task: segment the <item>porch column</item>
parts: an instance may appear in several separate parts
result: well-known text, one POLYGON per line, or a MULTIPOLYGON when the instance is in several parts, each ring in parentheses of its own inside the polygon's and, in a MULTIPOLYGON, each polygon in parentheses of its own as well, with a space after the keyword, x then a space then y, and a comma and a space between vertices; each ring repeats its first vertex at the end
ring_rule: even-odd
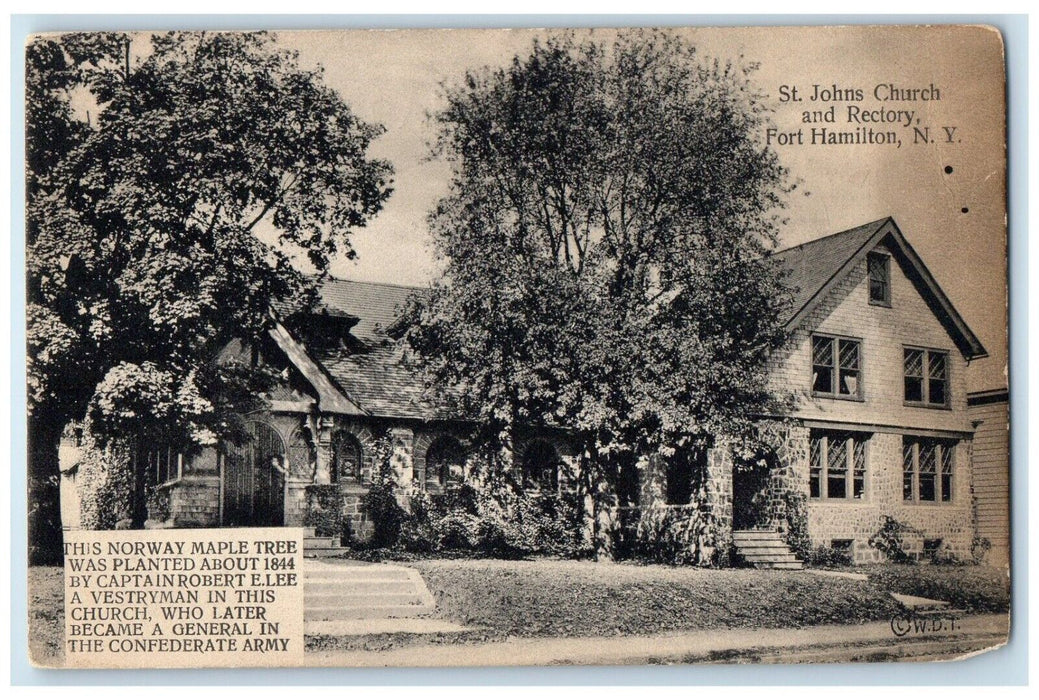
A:
POLYGON ((732 495, 733 481, 732 474, 733 464, 730 446, 723 440, 718 445, 707 450, 707 477, 705 487, 707 504, 715 519, 716 526, 715 546, 724 558, 732 547, 733 502, 732 495))

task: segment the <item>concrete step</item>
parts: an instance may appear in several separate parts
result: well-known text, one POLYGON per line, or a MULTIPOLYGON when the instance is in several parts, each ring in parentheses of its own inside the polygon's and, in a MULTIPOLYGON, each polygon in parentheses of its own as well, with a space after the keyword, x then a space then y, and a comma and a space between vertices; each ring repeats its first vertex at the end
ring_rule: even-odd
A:
POLYGON ((748 564, 755 568, 766 569, 803 569, 803 564, 794 554, 783 540, 779 533, 771 530, 746 530, 733 532, 734 542, 738 555, 748 564))
POLYGON ((737 545, 755 545, 775 543, 781 544, 785 544, 785 542, 779 535, 769 535, 771 536, 753 537, 734 537, 733 542, 737 545))
POLYGON ((416 587, 413 582, 394 579, 372 579, 353 581, 346 585, 341 581, 333 581, 329 580, 315 581, 304 579, 304 595, 307 600, 311 596, 328 595, 342 593, 347 587, 350 594, 396 594, 412 592, 416 587))
POLYGON ((736 545, 741 553, 759 553, 786 552, 790 552, 789 545, 778 543, 762 544, 756 543, 752 545, 736 545))
POLYGON ((314 537, 304 537, 303 542, 304 546, 304 550, 312 548, 323 548, 339 546, 338 538, 334 538, 330 536, 326 537, 312 536, 314 537))
POLYGON ((390 604, 386 605, 366 604, 367 605, 349 606, 315 607, 306 606, 304 612, 304 621, 364 619, 413 617, 431 613, 435 610, 432 605, 398 605, 390 604))
POLYGON ((751 563, 767 563, 790 562, 797 562, 798 560, 794 554, 787 552, 788 553, 754 554, 741 554, 745 560, 751 563))
POLYGON ((407 571, 403 570, 376 570, 372 571, 360 569, 355 571, 346 570, 341 572, 318 572, 304 571, 304 583, 333 582, 343 584, 349 584, 353 582, 399 582, 412 580, 407 571))
POLYGON ((737 530, 733 531, 733 538, 749 538, 753 539, 758 538, 772 538, 779 537, 779 533, 774 530, 737 530))
POLYGON ((423 596, 413 590, 402 593, 340 593, 309 595, 305 594, 305 607, 316 609, 327 608, 348 608, 355 607, 396 605, 407 606, 421 606, 425 604, 423 596))
POLYGON ((315 547, 308 549, 304 549, 304 558, 327 558, 340 556, 344 554, 348 551, 347 548, 339 547, 325 547, 319 548, 315 547))

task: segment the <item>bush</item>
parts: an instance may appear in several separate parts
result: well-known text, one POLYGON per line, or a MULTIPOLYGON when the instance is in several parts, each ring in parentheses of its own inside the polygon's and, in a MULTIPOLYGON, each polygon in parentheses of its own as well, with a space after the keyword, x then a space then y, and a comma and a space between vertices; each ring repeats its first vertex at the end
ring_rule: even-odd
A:
POLYGON ((28 481, 29 529, 29 560, 31 565, 61 565, 63 561, 63 552, 62 527, 60 505, 60 478, 57 474, 44 476, 34 476, 30 474, 28 481))
POLYGON ((132 443, 122 440, 111 439, 103 446, 91 438, 85 443, 79 469, 80 487, 81 525, 84 529, 105 530, 121 529, 132 517, 135 480, 132 455, 134 450, 132 443))
POLYGON ((718 547, 716 538, 717 524, 713 514, 707 509, 694 505, 678 507, 636 508, 623 508, 618 510, 616 524, 610 534, 615 558, 640 560, 644 562, 671 565, 722 566, 728 562, 727 552, 718 547))
POLYGON ((786 527, 783 533, 784 540, 798 558, 804 560, 811 557, 812 553, 810 538, 808 532, 807 498, 802 492, 784 491, 783 496, 785 507, 785 513, 786 527))
POLYGON ((976 535, 972 538, 971 549, 971 559, 974 564, 979 565, 983 563, 987 554, 991 548, 991 541, 984 537, 976 535))
MULTIPOLYGON (((402 518, 397 543, 404 551, 419 553, 451 551, 469 551, 505 558, 516 558, 533 554, 549 554, 574 558, 588 553, 582 548, 583 514, 577 494, 533 494, 524 492, 506 474, 482 484, 467 483, 440 494, 417 493, 411 496, 406 508, 398 511, 402 518)), ((391 507, 377 517, 382 520, 392 520, 395 510, 391 507)))
POLYGON ((400 505, 397 500, 394 489, 394 484, 390 479, 373 484, 363 498, 363 510, 373 527, 372 535, 368 544, 375 548, 392 548, 398 545, 404 525, 408 517, 407 513, 400 505))
POLYGON ((338 484, 315 484, 307 486, 305 490, 307 503, 304 518, 304 526, 314 528, 316 536, 338 538, 341 543, 344 534, 345 520, 343 516, 343 500, 338 484))
POLYGON ((811 567, 833 567, 848 566, 852 564, 852 559, 851 552, 846 549, 827 546, 818 546, 810 551, 804 561, 811 567))
POLYGON ((908 534, 921 535, 920 531, 889 516, 885 515, 878 530, 868 539, 869 546, 881 552, 893 563, 910 564, 915 561, 904 549, 904 536, 908 534))

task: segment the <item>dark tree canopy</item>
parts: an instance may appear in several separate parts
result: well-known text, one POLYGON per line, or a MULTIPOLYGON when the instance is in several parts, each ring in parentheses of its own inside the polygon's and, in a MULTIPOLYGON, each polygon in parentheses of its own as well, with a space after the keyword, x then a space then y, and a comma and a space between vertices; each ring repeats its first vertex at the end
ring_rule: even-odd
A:
POLYGON ((452 164, 452 186, 430 217, 436 252, 445 268, 409 337, 436 386, 459 397, 459 410, 478 417, 490 434, 505 440, 516 423, 559 424, 581 430, 598 450, 668 451, 687 444, 705 444, 712 435, 746 433, 754 415, 767 409, 775 399, 767 389, 765 366, 769 353, 784 341, 782 311, 787 297, 778 268, 769 254, 775 248, 779 210, 790 187, 775 154, 760 139, 768 113, 751 81, 753 67, 710 59, 676 34, 657 31, 626 31, 609 44, 568 34, 533 43, 530 54, 516 57, 507 68, 469 72, 460 83, 445 87, 443 107, 432 116, 437 130, 434 152, 452 164))
POLYGON ((366 155, 370 144, 383 128, 360 121, 317 71, 301 69, 295 53, 281 49, 267 33, 170 33, 160 35, 76 34, 39 37, 27 47, 28 309, 29 408, 35 418, 57 423, 89 415, 99 433, 130 434, 158 426, 187 440, 208 442, 228 428, 230 410, 255 395, 265 378, 249 366, 215 363, 216 350, 233 336, 255 338, 267 327, 272 299, 311 303, 316 282, 293 267, 293 257, 304 257, 321 273, 334 255, 353 257, 348 234, 377 214, 390 192, 391 165, 366 155))

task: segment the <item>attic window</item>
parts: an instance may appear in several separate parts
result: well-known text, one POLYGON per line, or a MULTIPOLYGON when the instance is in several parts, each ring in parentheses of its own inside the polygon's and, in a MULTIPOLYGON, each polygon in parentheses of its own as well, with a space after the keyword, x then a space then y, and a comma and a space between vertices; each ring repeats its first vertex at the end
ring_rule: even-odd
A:
POLYGON ((879 253, 870 253, 867 258, 869 285, 869 300, 870 304, 886 306, 891 306, 890 271, 890 256, 879 253))

